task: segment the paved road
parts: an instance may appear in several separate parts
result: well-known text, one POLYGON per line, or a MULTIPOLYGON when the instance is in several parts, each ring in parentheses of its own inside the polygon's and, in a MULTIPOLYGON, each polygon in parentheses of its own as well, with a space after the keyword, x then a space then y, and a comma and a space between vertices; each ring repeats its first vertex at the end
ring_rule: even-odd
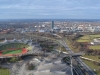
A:
MULTIPOLYGON (((81 65, 88 74, 89 75, 96 75, 84 62, 79 58, 81 57, 76 57, 76 59, 75 59, 78 63, 79 64, 81 65)), ((59 41, 65 48, 69 54, 73 54, 74 53, 68 46, 64 40, 59 40, 59 41)), ((82 75, 82 74, 81 73, 81 75, 82 75)))
MULTIPOLYGON (((88 74, 89 75, 96 75, 84 62, 79 58, 81 57, 76 57, 76 59, 75 59, 77 62, 79 64, 85 69, 88 74)), ((58 40, 60 44, 61 43, 63 45, 69 54, 74 54, 74 53, 68 46, 64 40, 58 40)), ((57 35, 55 36, 60 36, 58 37, 63 38, 61 36, 57 35)), ((44 37, 42 38, 47 38, 48 40, 48 37, 44 37)), ((49 38, 50 39, 54 40, 55 39, 49 38)), ((82 75, 81 73, 80 75, 82 75)))

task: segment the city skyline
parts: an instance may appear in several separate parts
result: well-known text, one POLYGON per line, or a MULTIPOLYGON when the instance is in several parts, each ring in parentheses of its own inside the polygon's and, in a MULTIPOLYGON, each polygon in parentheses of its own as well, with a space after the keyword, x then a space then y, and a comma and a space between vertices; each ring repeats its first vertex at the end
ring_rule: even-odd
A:
POLYGON ((99 6, 100 1, 99 0, 95 1, 87 0, 89 1, 83 0, 69 0, 71 1, 67 0, 49 0, 51 1, 44 0, 40 1, 42 0, 8 0, 10 1, 6 0, 2 0, 4 1, 0 1, 0 19, 100 19, 100 12, 99 14, 100 8, 100 4, 99 6))

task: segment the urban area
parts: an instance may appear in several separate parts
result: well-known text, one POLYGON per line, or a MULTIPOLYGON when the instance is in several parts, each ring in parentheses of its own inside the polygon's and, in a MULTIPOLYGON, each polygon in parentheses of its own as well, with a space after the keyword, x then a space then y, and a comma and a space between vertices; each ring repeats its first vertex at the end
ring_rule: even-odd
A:
POLYGON ((9 20, 3 21, 4 20, 0 21, 0 75, 100 75, 100 21, 79 21, 59 20, 9 20))

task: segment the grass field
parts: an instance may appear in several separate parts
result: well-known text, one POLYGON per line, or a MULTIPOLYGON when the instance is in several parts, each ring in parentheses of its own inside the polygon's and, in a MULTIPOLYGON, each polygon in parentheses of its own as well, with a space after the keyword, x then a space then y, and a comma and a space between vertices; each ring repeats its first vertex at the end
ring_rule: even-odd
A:
POLYGON ((22 43, 7 43, 9 44, 5 44, 0 46, 0 52, 1 50, 3 55, 10 54, 18 54, 22 53, 22 52, 21 48, 22 50, 25 46, 26 50, 28 47, 28 50, 32 50, 32 49, 29 45, 22 43))
POLYGON ((100 49, 100 45, 97 45, 93 46, 89 46, 89 49, 98 50, 100 49))
MULTIPOLYGON (((94 40, 92 39, 99 38, 100 38, 100 34, 96 35, 85 35, 76 40, 76 41, 81 43, 88 42, 92 42, 94 40)), ((93 46, 89 46, 89 49, 98 50, 100 49, 100 45, 97 45, 93 46)))
POLYGON ((83 57, 89 58, 100 62, 99 56, 95 56, 89 55, 84 55, 83 57))
POLYGON ((0 46, 0 50, 4 50, 12 48, 20 48, 27 47, 25 48, 30 47, 26 44, 22 43, 11 43, 7 44, 0 46))
POLYGON ((90 42, 95 38, 100 38, 100 34, 96 34, 98 35, 85 35, 81 37, 78 39, 77 38, 77 42, 90 42))
POLYGON ((84 39, 78 39, 77 42, 82 42, 82 43, 86 42, 90 42, 90 40, 84 39))
POLYGON ((22 50, 11 50, 9 51, 9 50, 2 53, 4 54, 15 54, 22 53, 22 50))
POLYGON ((0 75, 10 75, 10 71, 9 70, 4 68, 0 68, 0 75))
POLYGON ((86 36, 81 37, 76 41, 78 42, 90 42, 91 41, 89 36, 88 35, 84 35, 86 36))
POLYGON ((65 38, 67 44, 71 49, 72 50, 76 53, 80 51, 79 50, 73 47, 71 42, 67 39, 65 38))
MULTIPOLYGON (((96 70, 100 69, 100 66, 96 65, 90 61, 84 60, 83 60, 92 70, 96 69, 96 70)), ((96 71, 97 75, 100 75, 100 71, 96 71)))
POLYGON ((95 38, 100 38, 100 34, 96 34, 98 35, 90 35, 90 37, 95 38))

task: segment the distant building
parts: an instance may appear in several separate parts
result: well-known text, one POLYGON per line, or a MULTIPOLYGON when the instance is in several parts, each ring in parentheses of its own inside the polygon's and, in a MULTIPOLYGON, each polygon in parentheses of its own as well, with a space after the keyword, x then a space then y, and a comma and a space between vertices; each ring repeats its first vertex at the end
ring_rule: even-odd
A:
POLYGON ((52 29, 54 29, 54 21, 52 21, 52 29))
POLYGON ((42 30, 39 30, 40 33, 41 31, 41 33, 46 31, 42 30))
POLYGON ((60 32, 60 28, 56 27, 54 27, 53 30, 55 32, 60 32))
POLYGON ((90 42, 91 45, 99 45, 100 43, 100 38, 96 38, 98 39, 94 39, 93 42, 90 42))
POLYGON ((79 25, 78 28, 78 30, 80 30, 84 31, 85 28, 84 25, 79 25))

